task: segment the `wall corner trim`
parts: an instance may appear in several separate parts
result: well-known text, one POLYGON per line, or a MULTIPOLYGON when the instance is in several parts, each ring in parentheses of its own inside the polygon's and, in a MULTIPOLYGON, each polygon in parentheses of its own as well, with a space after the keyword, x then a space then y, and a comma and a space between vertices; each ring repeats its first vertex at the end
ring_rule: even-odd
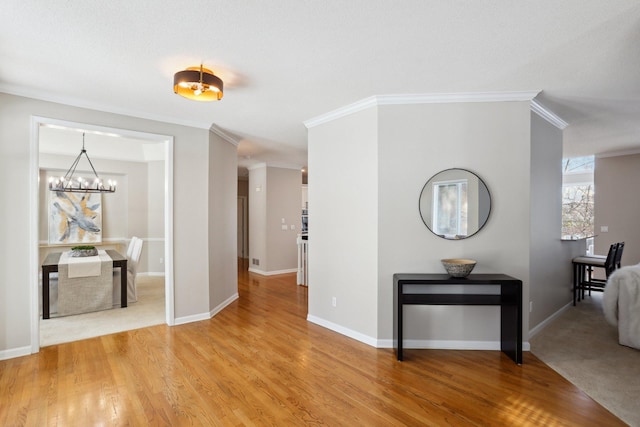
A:
POLYGON ((524 101, 530 101, 541 92, 538 90, 532 91, 496 92, 443 93, 425 94, 402 94, 378 95, 369 97, 302 122, 308 129, 366 109, 372 107, 384 105, 402 105, 415 104, 448 103, 491 102, 524 101))
POLYGON ((531 100, 531 111, 535 113, 542 118, 554 126, 563 131, 569 124, 546 107, 536 100, 531 100))
POLYGON ((223 129, 215 124, 212 124, 209 130, 220 137, 224 140, 228 142, 237 147, 238 146, 240 141, 232 135, 227 132, 223 129))

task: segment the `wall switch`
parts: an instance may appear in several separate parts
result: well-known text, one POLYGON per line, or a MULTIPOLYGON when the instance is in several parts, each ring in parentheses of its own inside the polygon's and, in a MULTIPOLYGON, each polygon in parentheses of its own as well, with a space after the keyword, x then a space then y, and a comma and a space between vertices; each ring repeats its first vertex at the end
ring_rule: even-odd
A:
POLYGON ((164 261, 162 257, 160 258, 159 259, 159 263, 162 264, 163 264, 163 260, 164 261))
POLYGON ((604 233, 607 232, 608 232, 608 226, 601 226, 600 229, 600 231, 604 233))
POLYGON ((530 312, 534 311, 533 310, 533 301, 530 301, 530 305, 529 309, 530 307, 530 312))
POLYGON ((335 307, 337 306, 337 299, 336 297, 332 297, 332 306, 335 307))
POLYGON ((281 218, 281 223, 284 224, 285 222, 285 218, 281 218))
POLYGON ((295 230, 295 225, 290 225, 290 229, 293 230, 295 230))

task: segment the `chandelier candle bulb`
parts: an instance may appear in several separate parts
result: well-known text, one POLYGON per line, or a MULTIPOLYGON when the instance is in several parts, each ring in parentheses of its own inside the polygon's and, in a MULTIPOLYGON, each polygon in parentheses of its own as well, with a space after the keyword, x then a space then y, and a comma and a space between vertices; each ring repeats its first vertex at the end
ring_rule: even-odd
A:
POLYGON ((96 193, 114 193, 116 189, 115 181, 108 189, 104 187, 86 151, 84 141, 85 135, 83 132, 83 139, 81 152, 76 158, 64 177, 54 180, 53 176, 49 181, 49 190, 57 192, 73 192, 96 193), (79 162, 83 155, 84 155, 95 177, 92 185, 90 185, 89 181, 81 177, 74 178, 74 175, 79 162))

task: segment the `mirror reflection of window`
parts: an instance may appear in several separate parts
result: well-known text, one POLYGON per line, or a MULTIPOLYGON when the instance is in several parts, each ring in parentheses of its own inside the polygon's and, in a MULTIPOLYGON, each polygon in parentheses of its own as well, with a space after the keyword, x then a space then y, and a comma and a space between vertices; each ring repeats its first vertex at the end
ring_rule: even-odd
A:
POLYGON ((467 235, 468 221, 468 181, 464 179, 465 180, 433 182, 433 231, 437 234, 449 237, 462 237, 467 235))
POLYGON ((440 171, 431 177, 425 184, 420 194, 418 203, 421 218, 428 229, 438 236, 448 240, 465 239, 477 233, 485 224, 489 217, 491 209, 491 198, 487 186, 476 174, 464 169, 453 168, 440 171))

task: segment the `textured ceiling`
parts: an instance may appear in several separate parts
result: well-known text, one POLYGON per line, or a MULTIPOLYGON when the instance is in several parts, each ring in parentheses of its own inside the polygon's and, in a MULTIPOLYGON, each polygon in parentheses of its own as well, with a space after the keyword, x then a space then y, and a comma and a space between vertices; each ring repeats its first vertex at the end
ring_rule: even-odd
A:
POLYGON ((306 120, 374 95, 542 90, 537 100, 570 124, 565 131, 565 156, 636 150, 640 144, 640 3, 635 0, 604 1, 600 0, 531 1, 327 0, 222 1, 116 0, 70 1, 3 0, 0 4, 0 91, 87 107, 208 128, 213 123, 239 141, 239 161, 244 167, 256 162, 298 167, 306 164, 306 120), (172 90, 173 73, 202 62, 225 81, 225 99, 216 103, 198 103, 176 96, 172 90))

